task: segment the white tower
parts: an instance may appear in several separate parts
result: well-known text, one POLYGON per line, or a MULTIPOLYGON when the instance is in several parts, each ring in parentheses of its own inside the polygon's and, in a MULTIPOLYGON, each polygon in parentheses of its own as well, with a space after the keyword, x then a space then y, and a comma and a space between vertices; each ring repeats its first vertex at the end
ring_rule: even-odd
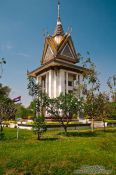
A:
POLYGON ((43 91, 47 93, 48 94, 50 98, 56 97, 60 95, 60 93, 69 93, 73 91, 74 89, 74 82, 80 83, 84 70, 81 66, 74 65, 79 62, 72 39, 70 33, 64 32, 61 21, 60 14, 60 4, 58 0, 58 15, 56 27, 55 31, 53 35, 48 35, 45 39, 43 52, 41 60, 41 66, 31 72, 28 73, 28 76, 32 76, 35 77, 42 86, 43 91))

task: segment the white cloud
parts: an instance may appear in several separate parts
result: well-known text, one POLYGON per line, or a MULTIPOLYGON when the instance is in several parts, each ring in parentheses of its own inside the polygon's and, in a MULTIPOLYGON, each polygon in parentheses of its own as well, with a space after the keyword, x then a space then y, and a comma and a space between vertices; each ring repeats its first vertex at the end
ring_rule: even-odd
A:
POLYGON ((29 57, 31 56, 25 53, 18 53, 15 55, 25 57, 29 57))
POLYGON ((14 48, 14 46, 10 43, 9 42, 7 43, 0 44, 0 50, 4 51, 8 51, 14 48))
POLYGON ((10 44, 7 44, 6 47, 7 50, 10 50, 14 47, 10 44))

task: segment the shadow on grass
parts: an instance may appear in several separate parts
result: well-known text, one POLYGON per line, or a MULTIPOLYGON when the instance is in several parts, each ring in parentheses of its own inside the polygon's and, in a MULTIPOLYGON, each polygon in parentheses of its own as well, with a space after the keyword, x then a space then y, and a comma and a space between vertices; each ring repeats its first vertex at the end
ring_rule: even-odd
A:
POLYGON ((95 132, 110 133, 115 133, 116 132, 116 128, 105 128, 105 130, 104 132, 104 128, 98 128, 94 130, 96 131, 95 132))
POLYGON ((105 131, 103 130, 104 133, 115 133, 116 131, 116 129, 108 129, 110 130, 106 129, 105 131))
POLYGON ((66 132, 61 132, 57 134, 60 135, 61 135, 69 137, 96 137, 97 135, 97 133, 93 132, 94 133, 90 132, 67 132, 67 136, 65 133, 66 132))
POLYGON ((54 141, 58 140, 58 138, 41 138, 41 141, 54 141))

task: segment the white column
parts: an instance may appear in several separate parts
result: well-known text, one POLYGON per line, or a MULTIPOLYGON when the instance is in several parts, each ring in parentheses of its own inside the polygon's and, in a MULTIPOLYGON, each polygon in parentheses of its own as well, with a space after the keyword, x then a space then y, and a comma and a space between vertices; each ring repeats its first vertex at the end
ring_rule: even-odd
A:
POLYGON ((59 88, 60 78, 59 80, 60 75, 59 70, 57 70, 56 83, 56 97, 60 96, 59 95, 59 88))
POLYGON ((62 68, 59 73, 59 96, 61 92, 62 93, 65 94, 65 77, 64 70, 62 68))
POLYGON ((57 70, 54 70, 54 98, 57 97, 57 70))
POLYGON ((53 70, 50 70, 49 73, 49 97, 52 98, 53 96, 54 89, 53 84, 53 78, 54 80, 53 74, 53 70))
POLYGON ((49 80, 49 76, 48 78, 49 74, 50 73, 46 73, 46 91, 47 95, 49 92, 48 92, 49 80))
POLYGON ((37 78, 37 84, 38 82, 40 86, 41 84, 41 76, 40 76, 38 77, 37 78))
POLYGON ((66 72, 66 93, 68 93, 68 72, 66 72))
POLYGON ((47 93, 49 97, 49 71, 47 74, 47 93))

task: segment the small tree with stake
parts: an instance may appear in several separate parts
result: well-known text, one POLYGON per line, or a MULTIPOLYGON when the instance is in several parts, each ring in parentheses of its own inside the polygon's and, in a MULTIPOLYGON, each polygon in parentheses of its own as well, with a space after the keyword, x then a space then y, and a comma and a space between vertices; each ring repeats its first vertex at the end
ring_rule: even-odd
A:
POLYGON ((47 129, 45 123, 44 117, 42 116, 37 116, 34 121, 33 130, 34 128, 35 135, 36 133, 38 137, 37 138, 39 141, 41 138, 42 133, 46 131, 47 129))
POLYGON ((110 116, 111 118, 111 115, 112 109, 110 104, 108 95, 105 93, 99 93, 97 96, 96 100, 97 106, 97 117, 103 121, 104 125, 104 132, 105 130, 105 124, 106 118, 107 120, 110 116))
POLYGON ((82 105, 81 100, 79 100, 72 94, 64 94, 66 95, 60 94, 60 96, 56 98, 50 99, 49 100, 47 108, 48 113, 50 113, 53 120, 57 121, 61 124, 64 129, 66 136, 67 134, 67 128, 70 121, 72 120, 73 114, 77 114, 81 109, 82 105))
POLYGON ((46 131, 45 120, 43 113, 43 107, 45 107, 47 102, 47 96, 46 94, 42 92, 42 88, 40 84, 38 82, 37 84, 35 78, 31 77, 28 77, 28 81, 29 81, 28 85, 29 95, 31 95, 33 98, 35 102, 35 108, 34 106, 35 111, 34 114, 35 112, 34 121, 34 126, 33 124, 34 131, 38 136, 38 140, 40 140, 41 136, 44 131, 46 131))
POLYGON ((96 113, 97 112, 96 105, 97 107, 96 100, 96 94, 99 90, 100 86, 100 83, 98 79, 98 73, 97 73, 95 64, 92 62, 90 57, 89 56, 89 52, 87 52, 88 56, 86 60, 83 63, 83 67, 87 69, 87 71, 85 71, 83 79, 83 83, 82 92, 83 93, 85 102, 84 103, 84 113, 90 117, 91 119, 91 123, 92 131, 93 133, 94 125, 94 121, 97 116, 96 113))
POLYGON ((84 101, 84 115, 89 117, 91 120, 91 127, 93 133, 94 127, 94 121, 97 117, 97 109, 98 105, 97 107, 96 95, 90 92, 86 95, 86 99, 84 101))

